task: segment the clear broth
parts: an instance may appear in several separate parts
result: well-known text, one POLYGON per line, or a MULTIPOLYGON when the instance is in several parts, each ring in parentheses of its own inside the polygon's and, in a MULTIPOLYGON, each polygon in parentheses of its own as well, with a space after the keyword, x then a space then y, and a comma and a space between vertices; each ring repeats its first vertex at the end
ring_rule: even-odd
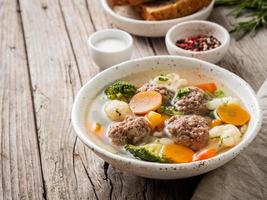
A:
MULTIPOLYGON (((104 105, 108 100, 104 93, 104 87, 103 90, 98 94, 93 102, 88 106, 85 118, 85 124, 91 124, 97 122, 101 124, 104 128, 104 134, 100 135, 94 135, 89 129, 87 132, 94 141, 95 143, 109 151, 113 153, 123 155, 121 156, 133 157, 125 151, 120 147, 111 144, 106 134, 108 127, 112 122, 105 114, 104 109, 104 105)), ((141 86, 145 83, 152 79, 156 76, 161 74, 176 73, 182 78, 187 80, 189 86, 192 85, 201 84, 199 83, 215 82, 218 88, 223 90, 226 96, 231 96, 235 97, 237 96, 234 92, 227 88, 226 88, 224 84, 216 81, 212 77, 199 72, 200 71, 192 70, 157 70, 153 71, 149 71, 125 77, 119 80, 124 80, 129 82, 133 84, 137 87, 141 86)))

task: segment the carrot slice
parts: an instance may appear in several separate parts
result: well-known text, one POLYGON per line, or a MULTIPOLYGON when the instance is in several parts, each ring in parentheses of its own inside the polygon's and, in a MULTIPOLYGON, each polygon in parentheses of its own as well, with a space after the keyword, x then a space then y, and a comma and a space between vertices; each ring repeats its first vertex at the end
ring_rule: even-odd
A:
POLYGON ((250 120, 250 116, 248 112, 241 107, 240 105, 232 103, 228 103, 230 104, 224 104, 218 107, 216 111, 218 115, 223 122, 239 126, 243 125, 249 121, 250 120))
POLYGON ((92 127, 92 131, 96 132, 100 132, 102 128, 102 125, 99 123, 97 122, 93 124, 92 127))
POLYGON ((91 124, 87 122, 85 122, 85 127, 88 133, 94 132, 93 133, 99 136, 102 135, 103 131, 103 127, 100 123, 96 122, 95 122, 91 124))
POLYGON ((215 83, 202 83, 204 84, 199 84, 195 86, 203 90, 208 92, 213 93, 215 92, 217 88, 215 83))
POLYGON ((209 124, 210 128, 212 128, 216 126, 218 126, 222 124, 222 121, 218 119, 216 119, 212 120, 209 124))
POLYGON ((157 109, 161 106, 162 102, 162 98, 161 94, 155 91, 143 91, 145 92, 140 92, 133 96, 129 104, 130 107, 132 111, 136 114, 145 114, 149 112, 149 111, 153 111, 157 109))
POLYGON ((217 151, 215 148, 205 148, 195 153, 193 157, 193 161, 195 161, 204 160, 212 157, 216 155, 217 151))
POLYGON ((174 144, 170 144, 168 145, 164 145, 163 150, 163 154, 164 158, 165 158, 175 163, 179 163, 190 162, 192 161, 192 156, 193 158, 194 153, 191 149, 181 145, 174 144))

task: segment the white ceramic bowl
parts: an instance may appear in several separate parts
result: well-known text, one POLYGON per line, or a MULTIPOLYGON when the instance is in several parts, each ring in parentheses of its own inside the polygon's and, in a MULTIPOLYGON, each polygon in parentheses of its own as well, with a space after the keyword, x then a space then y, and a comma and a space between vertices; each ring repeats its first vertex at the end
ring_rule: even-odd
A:
POLYGON ((211 0, 213 1, 209 4, 209 6, 193 14, 183 17, 169 20, 155 21, 149 21, 131 18, 120 15, 114 12, 114 11, 111 6, 110 0, 101 0, 102 7, 103 7, 108 16, 117 27, 128 32, 133 34, 136 35, 148 37, 161 37, 165 36, 167 32, 170 28, 178 23, 191 20, 204 20, 208 18, 213 8, 213 7, 215 0, 211 0))
POLYGON ((125 62, 110 68, 100 73, 83 86, 77 95, 73 106, 72 115, 72 124, 79 138, 94 152, 101 158, 120 170, 132 173, 144 177, 160 179, 174 179, 195 176, 210 171, 223 165, 238 155, 256 136, 261 126, 262 118, 261 110, 256 96, 250 85, 236 75, 228 71, 213 64, 196 59, 177 56, 158 56, 156 57, 148 57, 125 62), (120 154, 115 154, 107 150, 102 145, 101 140, 95 140, 93 134, 88 134, 84 126, 85 114, 88 107, 99 93, 108 85, 118 79, 122 79, 127 76, 135 74, 146 73, 148 77, 154 70, 162 70, 175 72, 181 70, 196 70, 206 75, 212 76, 216 81, 217 84, 221 84, 232 89, 235 94, 242 100, 245 107, 251 115, 251 119, 247 131, 239 144, 231 149, 212 158, 206 160, 188 163, 176 164, 165 164, 148 162, 130 158, 120 154))
POLYGON ((185 22, 178 24, 170 29, 166 35, 165 40, 166 46, 169 54, 173 55, 177 55, 196 58, 213 63, 216 63, 220 61, 228 50, 230 42, 230 36, 227 30, 223 27, 215 23, 207 21, 196 20, 192 21, 185 22), (175 44, 177 40, 182 39, 193 36, 197 36, 198 35, 211 35, 217 38, 221 42, 220 46, 216 48, 211 50, 203 51, 196 52, 182 49, 175 44))
POLYGON ((129 60, 131 58, 133 49, 133 39, 131 35, 124 31, 116 29, 104 29, 94 33, 89 37, 88 42, 89 50, 90 54, 94 61, 101 69, 105 69, 116 64, 129 60), (125 45, 125 47, 121 48, 122 49, 112 51, 114 48, 112 43, 110 47, 109 46, 110 50, 107 51, 102 49, 97 48, 97 43, 102 40, 110 39, 111 38, 122 41, 125 45))

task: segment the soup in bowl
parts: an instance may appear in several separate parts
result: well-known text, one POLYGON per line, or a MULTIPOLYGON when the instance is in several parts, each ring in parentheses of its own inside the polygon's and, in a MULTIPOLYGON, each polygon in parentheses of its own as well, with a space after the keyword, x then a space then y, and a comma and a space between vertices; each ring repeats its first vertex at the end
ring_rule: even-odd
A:
POLYGON ((164 179, 173 179, 193 176, 210 171, 224 164, 232 159, 254 139, 261 125, 261 114, 258 102, 254 92, 246 82, 234 74, 213 64, 191 58, 172 56, 157 56, 144 58, 130 61, 114 66, 100 73, 87 83, 79 92, 75 100, 72 113, 72 120, 75 131, 81 140, 100 157, 118 169, 136 174, 145 177, 164 179))

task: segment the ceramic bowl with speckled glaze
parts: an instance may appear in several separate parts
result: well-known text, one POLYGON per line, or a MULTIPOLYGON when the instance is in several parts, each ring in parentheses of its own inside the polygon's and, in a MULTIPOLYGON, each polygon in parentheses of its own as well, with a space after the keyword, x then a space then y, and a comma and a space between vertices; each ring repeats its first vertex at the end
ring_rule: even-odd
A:
POLYGON ((261 126, 262 118, 261 110, 256 96, 249 84, 236 75, 228 71, 213 64, 207 62, 192 58, 176 56, 157 56, 155 57, 149 57, 128 61, 114 66, 101 72, 93 78, 82 87, 77 95, 73 106, 72 115, 72 124, 79 138, 94 152, 101 158, 115 167, 123 171, 135 174, 139 176, 160 179, 175 179, 189 177, 199 175, 215 169, 225 164, 238 155, 256 136, 261 126), (243 105, 251 115, 251 119, 247 131, 244 135, 241 142, 234 147, 209 159, 189 163, 173 164, 169 164, 155 163, 143 161, 120 154, 116 152, 110 151, 105 143, 95 137, 95 134, 88 132, 85 126, 85 119, 87 114, 88 108, 96 98, 103 90, 107 86, 116 80, 121 79, 125 79, 125 77, 131 77, 134 79, 142 79, 142 75, 146 77, 146 81, 152 75, 158 72, 170 72, 179 73, 182 77, 189 73, 193 77, 194 81, 208 77, 212 77, 220 87, 228 88, 242 101, 243 105))
POLYGON ((168 51, 170 55, 177 55, 196 58, 209 62, 214 63, 218 63, 225 55, 229 47, 230 43, 230 36, 227 30, 223 27, 218 24, 212 22, 200 20, 191 21, 185 22, 178 24, 170 29, 166 35, 165 39, 165 43, 168 51), (185 50, 177 46, 176 43, 178 40, 183 39, 194 36, 198 36, 199 35, 204 35, 213 36, 219 40, 221 44, 219 47, 210 50, 202 51, 195 51, 185 50))

